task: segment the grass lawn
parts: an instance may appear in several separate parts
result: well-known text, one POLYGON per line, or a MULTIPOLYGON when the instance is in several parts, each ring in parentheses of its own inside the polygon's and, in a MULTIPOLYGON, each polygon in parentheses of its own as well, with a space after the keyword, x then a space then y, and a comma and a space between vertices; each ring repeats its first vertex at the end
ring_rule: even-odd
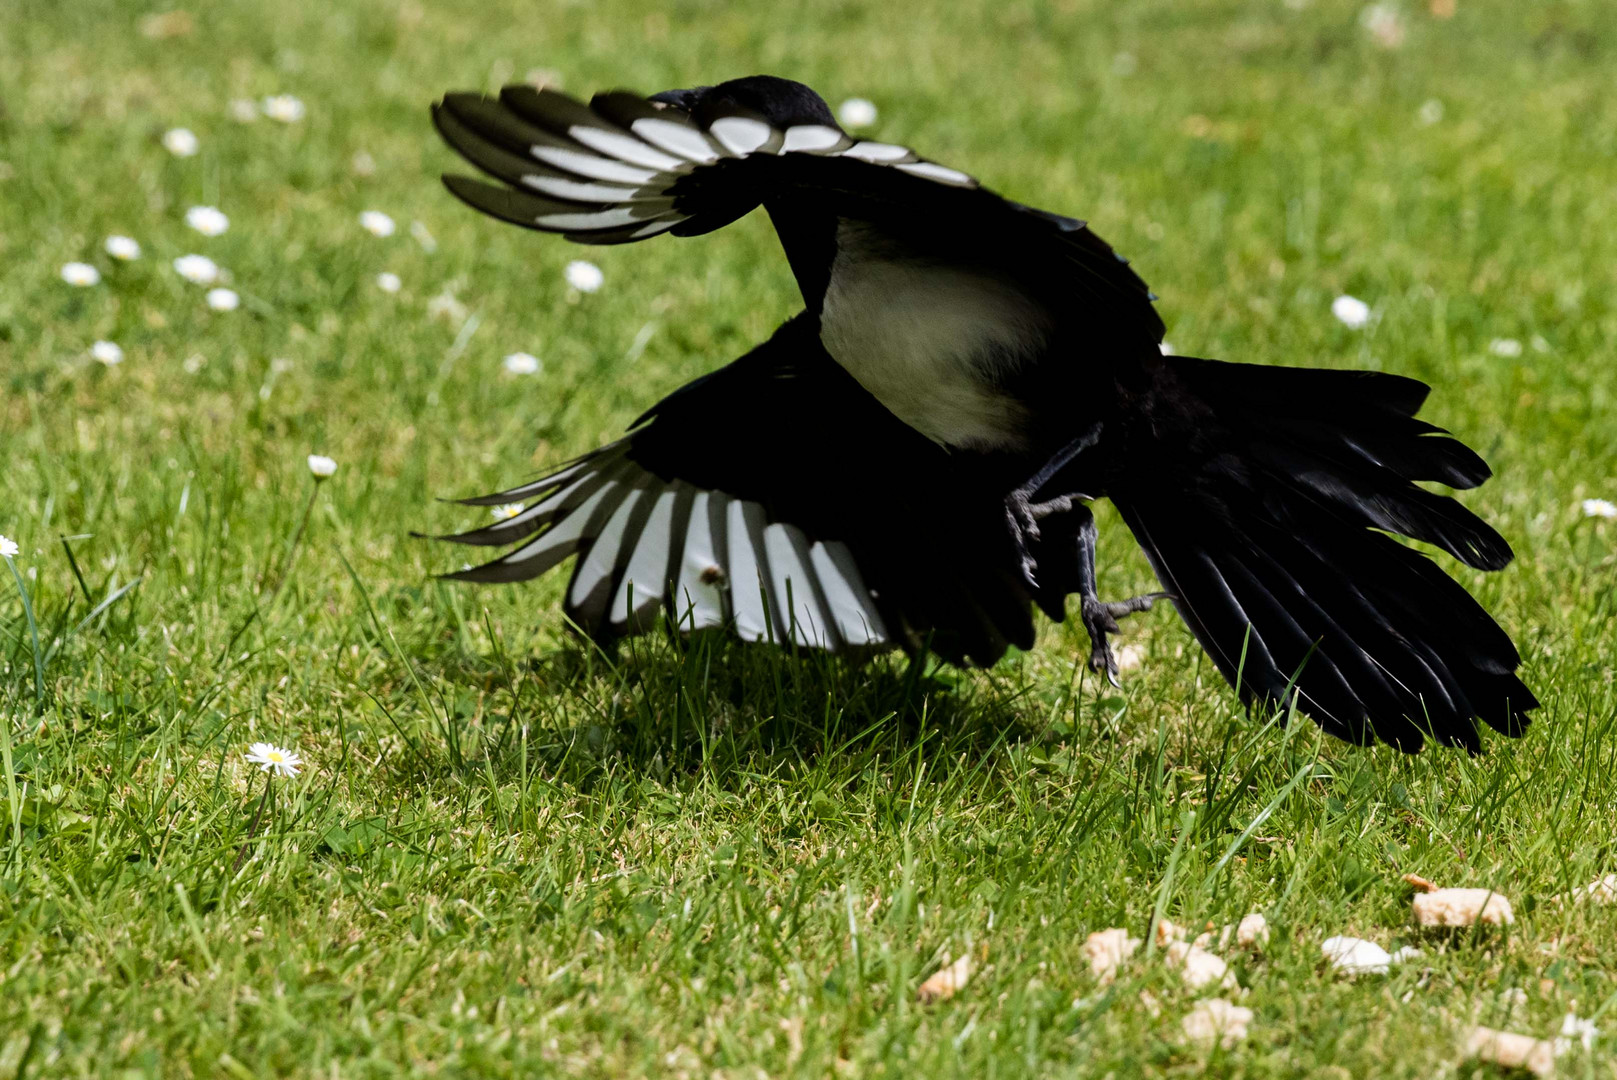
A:
MULTIPOLYGON (((1617 499, 1617 28, 1605 0, 1395 3, 1396 26, 1337 0, 765 4, 388 0, 187 3, 188 14, 120 0, 6 0, 0 7, 0 514, 38 629, 38 651, 12 574, 0 569, 0 1076, 1167 1076, 1470 1076, 1456 1045, 1471 1022, 1551 1037, 1573 1011, 1608 1037, 1560 1061, 1561 1075, 1617 1077, 1617 908, 1556 905, 1554 896, 1617 869, 1617 522, 1583 515, 1581 499, 1617 499), (747 350, 800 304, 763 216, 701 239, 592 250, 496 224, 454 203, 436 176, 456 164, 427 124, 427 103, 446 88, 492 88, 544 68, 580 94, 623 84, 647 91, 769 70, 880 107, 874 134, 970 171, 1008 195, 1090 219, 1153 283, 1176 350, 1193 356, 1395 370, 1437 385, 1426 415, 1482 451, 1498 475, 1464 500, 1504 531, 1519 557, 1503 574, 1457 573, 1517 639, 1544 709, 1519 743, 1491 737, 1486 756, 1360 750, 1244 713, 1170 609, 1130 620, 1122 639, 1144 653, 1120 692, 1094 684, 1081 629, 1046 623, 1037 648, 981 673, 649 638, 604 657, 565 632, 559 573, 527 588, 439 584, 466 553, 407 536, 474 526, 487 512, 432 500, 487 491, 611 438, 665 392, 747 350), (1197 996, 1154 953, 1101 987, 1081 953, 1091 930, 1229 921, 1259 910, 1274 932, 1262 955, 1227 952, 1254 1021, 1229 1050, 1186 1041, 1180 1026, 1197 996), (1518 913, 1510 931, 1423 938, 1410 927, 1407 873, 1506 892, 1518 913), (1423 950, 1387 975, 1347 979, 1328 970, 1319 943, 1340 933, 1423 950), (170 264, 193 252, 227 269, 241 306, 218 312, 170 264), (272 785, 243 758, 255 740, 295 747, 306 769, 272 785), (920 981, 967 953, 975 976, 949 1001, 919 1003, 920 981), (307 111, 290 124, 239 110, 272 94, 295 94, 307 111), (571 292, 562 269, 582 257, 603 269, 598 293, 571 292), (1329 310, 1342 292, 1372 305, 1370 325, 1349 330, 1329 310), (218 206, 231 224, 212 238, 186 226, 190 206, 218 206), (508 374, 501 358, 522 350, 543 359, 539 374, 508 374), (194 157, 163 148, 172 127, 196 133, 194 157), (109 234, 138 239, 139 260, 108 257, 109 234), (313 452, 340 463, 317 488, 304 461, 313 452), (93 287, 61 280, 70 260, 98 268, 93 287), (387 238, 360 228, 370 208, 398 222, 387 238), (94 341, 118 343, 122 364, 92 359, 94 341)), ((1102 507, 1102 595, 1151 588, 1148 569, 1116 517, 1102 507)))

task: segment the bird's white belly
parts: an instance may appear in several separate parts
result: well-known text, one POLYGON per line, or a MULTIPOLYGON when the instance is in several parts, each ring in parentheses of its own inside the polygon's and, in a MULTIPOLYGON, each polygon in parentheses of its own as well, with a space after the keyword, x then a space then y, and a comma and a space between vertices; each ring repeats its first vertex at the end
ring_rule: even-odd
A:
POLYGON ((998 387, 1000 378, 1035 356, 1047 337, 1050 319, 1046 311, 1007 282, 959 266, 916 260, 886 250, 860 226, 841 223, 837 250, 821 313, 821 340, 830 355, 901 421, 945 446, 983 450, 1021 448, 1026 441, 1026 408, 998 387))

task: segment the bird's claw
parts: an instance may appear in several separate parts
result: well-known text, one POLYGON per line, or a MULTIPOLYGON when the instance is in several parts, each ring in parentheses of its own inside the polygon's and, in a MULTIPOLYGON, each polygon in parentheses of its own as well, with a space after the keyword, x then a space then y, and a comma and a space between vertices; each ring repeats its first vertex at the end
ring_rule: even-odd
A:
POLYGON ((1105 602, 1089 597, 1082 598, 1081 617, 1092 644, 1088 665, 1091 671, 1104 674, 1113 687, 1121 687, 1117 658, 1108 641, 1108 635, 1120 632, 1118 620, 1132 614, 1150 610, 1156 600, 1168 598, 1169 593, 1157 592, 1114 602, 1105 602))

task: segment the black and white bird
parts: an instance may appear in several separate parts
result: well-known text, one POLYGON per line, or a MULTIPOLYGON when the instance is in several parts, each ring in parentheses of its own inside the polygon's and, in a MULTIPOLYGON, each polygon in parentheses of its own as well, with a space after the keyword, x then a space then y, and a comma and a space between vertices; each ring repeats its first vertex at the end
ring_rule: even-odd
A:
POLYGON ((496 97, 449 93, 432 111, 448 144, 496 182, 446 176, 449 190, 476 209, 506 221, 595 245, 711 232, 762 206, 773 221, 806 307, 747 355, 681 388, 646 413, 625 436, 532 482, 466 503, 528 503, 515 517, 446 539, 512 549, 454 578, 491 583, 533 578, 576 555, 564 610, 583 631, 603 639, 646 630, 661 612, 683 632, 724 626, 743 638, 849 651, 929 648, 954 663, 985 665, 1034 642, 1034 607, 1060 621, 1072 594, 1092 642, 1091 667, 1117 676, 1108 638, 1120 619, 1166 596, 1245 703, 1295 704, 1336 737, 1418 750, 1426 739, 1478 749, 1478 722, 1520 736, 1537 701, 1515 673, 1521 661, 1509 635, 1431 559, 1388 534, 1430 543, 1476 569, 1500 570, 1513 556, 1502 536, 1457 502, 1416 482, 1473 488, 1491 474, 1477 454, 1416 416, 1429 387, 1394 374, 1241 364, 1161 354, 1163 326, 1144 281, 1083 222, 1018 204, 906 148, 847 135, 819 96, 797 82, 761 75, 648 97, 615 90, 584 103, 550 90, 511 86, 496 97), (1095 595, 1095 523, 1085 503, 1108 497, 1145 551, 1164 592, 1110 603, 1095 595))

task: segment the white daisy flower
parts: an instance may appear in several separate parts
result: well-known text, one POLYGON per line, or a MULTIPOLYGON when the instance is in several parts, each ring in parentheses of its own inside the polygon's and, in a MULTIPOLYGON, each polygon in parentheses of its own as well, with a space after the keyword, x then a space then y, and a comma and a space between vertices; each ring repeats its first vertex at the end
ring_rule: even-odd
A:
POLYGON ((174 270, 190 282, 201 285, 212 284, 221 278, 221 270, 213 260, 200 254, 189 254, 176 258, 173 262, 174 270))
POLYGON ((377 275, 375 281, 378 288, 385 292, 390 294, 399 292, 402 286, 402 282, 398 275, 390 272, 382 272, 377 275))
POLYGON ((1439 123, 1445 115, 1445 106, 1441 100, 1435 98, 1426 100, 1418 110, 1418 119, 1423 125, 1430 126, 1439 123))
POLYGON ((844 101, 838 106, 837 115, 839 123, 846 129, 854 129, 868 127, 874 124, 878 117, 878 111, 874 103, 867 99, 855 97, 844 101))
POLYGON ((177 157, 188 157, 193 156, 199 151, 199 140, 193 132, 185 128, 174 128, 165 132, 161 139, 162 145, 172 154, 177 157))
POLYGON ((541 369, 542 365, 540 360, 531 354, 524 352, 516 352, 506 356, 502 362, 505 371, 514 375, 528 375, 537 374, 541 369))
POLYGON ((94 286, 101 281, 101 275, 95 267, 89 264, 75 261, 67 263, 61 268, 60 273, 62 280, 71 285, 82 287, 94 286))
POLYGON ((505 521, 516 517, 525 509, 524 504, 519 502, 501 505, 491 508, 491 515, 497 521, 505 521))
POLYGON ((13 557, 19 555, 20 549, 18 544, 13 540, 3 535, 0 535, 0 556, 13 557))
POLYGON ((307 459, 307 464, 310 471, 317 479, 322 480, 333 475, 337 468, 337 464, 333 458, 316 454, 310 454, 307 459))
POLYGON ((97 340, 92 345, 90 351, 91 356, 97 361, 108 367, 115 366, 123 361, 124 353, 120 346, 113 342, 105 340, 97 340))
POLYGON ((1336 318, 1349 328, 1356 329, 1364 327, 1370 319, 1371 310, 1368 304, 1353 296, 1345 294, 1337 297, 1332 303, 1331 310, 1336 318))
POLYGON ((604 276, 599 267, 588 261, 576 260, 568 263, 564 270, 564 276, 569 286, 583 293, 592 293, 598 290, 604 282, 604 276))
POLYGON ((1498 338, 1492 340, 1489 345, 1489 351, 1496 356, 1512 358, 1521 356, 1523 351, 1522 343, 1518 339, 1506 338, 1498 338))
POLYGON ((268 117, 283 123, 291 124, 299 121, 305 116, 305 108, 302 102, 292 95, 274 95, 265 98, 262 103, 262 112, 268 117))
POLYGON ((186 211, 185 220, 190 227, 206 236, 213 237, 223 234, 229 228, 229 218, 223 213, 213 206, 193 206, 186 211))
POLYGON ((210 309, 217 311, 232 311, 238 309, 240 302, 239 296, 235 291, 228 288, 219 287, 210 290, 206 295, 206 302, 210 309))
POLYGON ((228 111, 232 119, 239 123, 251 123, 256 122, 259 112, 258 106, 251 99, 237 99, 231 101, 228 106, 228 111))
POLYGON ((388 214, 375 210, 366 210, 359 215, 360 224, 366 231, 377 237, 388 237, 394 234, 396 227, 394 220, 388 214))
POLYGON ((302 763, 300 756, 293 751, 262 742, 252 744, 245 756, 250 763, 259 765, 262 771, 275 772, 290 778, 298 775, 299 767, 302 763))
POLYGON ((1581 507, 1584 517, 1596 517, 1606 519, 1617 519, 1617 504, 1605 499, 1594 498, 1582 500, 1581 507))
POLYGON ((138 242, 132 238, 121 235, 111 235, 105 240, 104 247, 107 253, 114 258, 124 261, 137 260, 141 254, 141 248, 138 242))

